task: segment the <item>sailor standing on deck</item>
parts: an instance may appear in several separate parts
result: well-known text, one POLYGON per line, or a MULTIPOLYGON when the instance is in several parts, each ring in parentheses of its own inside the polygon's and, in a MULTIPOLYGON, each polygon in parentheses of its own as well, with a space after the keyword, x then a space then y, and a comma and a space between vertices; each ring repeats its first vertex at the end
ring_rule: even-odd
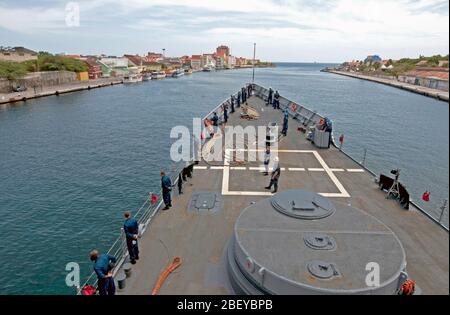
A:
POLYGON ((237 107, 239 108, 241 104, 241 91, 239 91, 237 97, 237 107))
POLYGON ((164 171, 161 171, 161 183, 162 187, 163 199, 165 204, 165 208, 162 210, 168 210, 172 207, 171 198, 172 183, 170 178, 167 176, 166 175, 164 171))
POLYGON ((274 106, 273 104, 274 109, 280 109, 280 95, 278 91, 276 91, 274 95, 274 104, 273 102, 274 106))
POLYGON ((228 121, 228 105, 226 104, 223 105, 223 109, 224 123, 226 124, 228 121))
POLYGON ((274 189, 272 193, 274 193, 274 194, 278 191, 278 187, 279 179, 281 174, 281 170, 278 157, 275 157, 275 161, 274 170, 271 175, 271 179, 270 184, 267 188, 266 186, 265 189, 270 190, 271 190, 273 185, 274 189))
POLYGON ((283 125, 282 134, 283 136, 287 136, 288 129, 289 115, 288 111, 286 109, 284 112, 283 125))
POLYGON ((98 250, 93 250, 90 254, 90 260, 94 262, 94 270, 98 278, 98 287, 100 295, 115 295, 116 290, 112 272, 112 264, 116 264, 116 258, 108 254, 99 254, 98 250))
POLYGON ((136 260, 139 260, 139 252, 138 243, 139 227, 138 223, 135 219, 131 217, 131 212, 126 211, 124 214, 125 219, 124 226, 124 231, 126 238, 127 247, 129 254, 131 264, 136 264, 136 260))
POLYGON ((218 127, 218 124, 219 118, 216 112, 215 113, 214 111, 213 116, 211 119, 212 122, 214 127, 218 127))
POLYGON ((273 89, 271 88, 269 88, 268 102, 267 105, 272 105, 273 101, 273 89))

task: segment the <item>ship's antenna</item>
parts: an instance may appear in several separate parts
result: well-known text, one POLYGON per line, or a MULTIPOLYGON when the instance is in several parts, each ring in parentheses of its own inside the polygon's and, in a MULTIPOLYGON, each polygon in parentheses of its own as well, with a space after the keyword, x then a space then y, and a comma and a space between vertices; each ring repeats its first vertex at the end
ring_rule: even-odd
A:
POLYGON ((254 83, 255 79, 255 68, 256 52, 256 43, 254 43, 254 48, 253 63, 253 68, 252 83, 254 83))

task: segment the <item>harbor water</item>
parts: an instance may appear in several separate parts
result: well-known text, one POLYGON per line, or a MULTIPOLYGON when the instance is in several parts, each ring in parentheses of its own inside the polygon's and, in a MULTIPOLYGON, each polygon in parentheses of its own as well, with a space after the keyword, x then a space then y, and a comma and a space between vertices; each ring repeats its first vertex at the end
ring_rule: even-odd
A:
MULTIPOLYGON (((191 126, 193 117, 201 117, 252 79, 252 69, 230 71, 199 73, 181 78, 110 87, 33 100, 23 103, 0 106, 0 227, 2 238, 0 253, 3 263, 0 272, 0 294, 74 294, 75 290, 66 286, 66 263, 75 262, 80 264, 82 279, 91 273, 91 264, 88 259, 88 252, 95 248, 106 251, 119 234, 124 210, 137 210, 151 191, 159 192, 159 170, 164 169, 170 171, 174 167, 169 157, 171 127, 178 125, 191 126)), ((256 69, 256 83, 279 90, 280 94, 331 118, 334 124, 335 136, 345 135, 344 149, 360 162, 365 158, 366 165, 375 172, 388 174, 392 169, 401 168, 401 181, 407 186, 413 200, 439 219, 441 206, 449 191, 449 107, 447 103, 379 84, 321 72, 325 64, 278 64, 277 68, 256 69), (427 190, 431 192, 431 202, 421 202, 421 195, 427 190)), ((443 219, 448 227, 448 210, 443 219)))

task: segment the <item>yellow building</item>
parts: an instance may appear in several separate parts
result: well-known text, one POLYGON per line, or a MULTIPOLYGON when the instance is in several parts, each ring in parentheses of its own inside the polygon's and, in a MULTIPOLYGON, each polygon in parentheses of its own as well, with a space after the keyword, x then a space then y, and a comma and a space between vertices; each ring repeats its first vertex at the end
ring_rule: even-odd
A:
POLYGON ((158 63, 149 63, 147 64, 146 65, 146 70, 151 72, 155 71, 158 72, 156 71, 161 71, 162 69, 162 64, 158 63))
POLYGON ((77 73, 77 80, 81 81, 85 81, 89 80, 89 76, 88 72, 81 72, 77 73))

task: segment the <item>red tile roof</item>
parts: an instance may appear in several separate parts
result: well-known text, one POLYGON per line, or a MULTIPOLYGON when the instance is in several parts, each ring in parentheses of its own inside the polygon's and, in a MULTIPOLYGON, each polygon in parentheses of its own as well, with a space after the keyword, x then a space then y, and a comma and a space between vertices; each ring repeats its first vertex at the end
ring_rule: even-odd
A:
POLYGON ((430 78, 434 78, 444 80, 449 80, 449 73, 448 68, 445 72, 445 70, 437 69, 432 69, 426 68, 428 69, 420 69, 413 71, 407 72, 405 75, 413 77, 430 78))

